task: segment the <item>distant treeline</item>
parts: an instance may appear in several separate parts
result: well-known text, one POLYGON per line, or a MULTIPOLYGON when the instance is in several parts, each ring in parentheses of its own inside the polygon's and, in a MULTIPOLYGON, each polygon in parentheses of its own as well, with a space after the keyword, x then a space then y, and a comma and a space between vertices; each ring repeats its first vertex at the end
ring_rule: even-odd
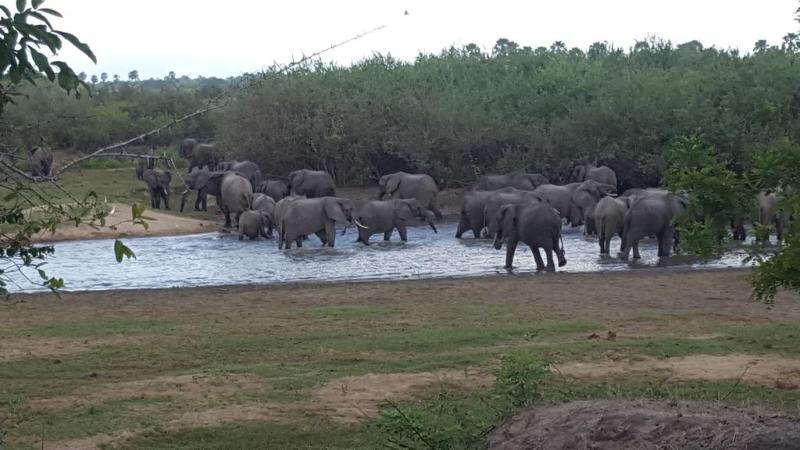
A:
MULTIPOLYGON (((789 34, 779 47, 759 41, 751 55, 705 47, 695 41, 679 45, 657 39, 643 40, 627 51, 598 42, 585 51, 560 44, 532 49, 501 38, 489 55, 474 45, 449 49, 437 55, 420 55, 413 63, 378 55, 346 68, 314 62, 282 74, 273 70, 252 78, 250 87, 238 91, 232 103, 223 110, 174 129, 158 137, 159 143, 176 145, 182 136, 214 137, 228 155, 257 162, 265 173, 280 174, 302 167, 328 170, 339 184, 371 184, 378 173, 404 168, 426 172, 447 185, 470 184, 479 174, 520 170, 544 173, 556 181, 564 181, 574 161, 585 159, 614 167, 623 187, 659 184, 666 151, 676 137, 698 134, 739 171, 753 153, 784 137, 800 143, 800 47, 797 35, 789 34)), ((3 127, 38 122, 37 131, 57 147, 91 150, 101 144, 138 133, 196 108, 227 87, 230 80, 209 79, 193 80, 169 78, 162 80, 96 83, 93 97, 77 101, 45 83, 30 89, 31 98, 8 110, 3 127)), ((32 132, 23 139, 35 139, 32 132)))

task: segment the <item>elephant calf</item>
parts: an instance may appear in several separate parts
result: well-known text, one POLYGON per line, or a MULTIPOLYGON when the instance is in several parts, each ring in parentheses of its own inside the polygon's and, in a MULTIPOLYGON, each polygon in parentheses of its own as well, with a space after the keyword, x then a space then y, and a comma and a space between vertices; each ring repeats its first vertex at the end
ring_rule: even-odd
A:
POLYGON ((254 193, 252 201, 252 209, 261 213, 264 218, 264 227, 266 228, 265 235, 268 238, 272 238, 272 232, 275 221, 275 215, 276 203, 274 199, 267 195, 262 193, 254 193))
POLYGON ((531 248, 538 270, 556 271, 552 253, 557 255, 559 267, 563 267, 567 263, 561 238, 561 217, 556 210, 543 201, 535 204, 519 205, 507 204, 502 207, 498 213, 497 221, 499 225, 494 241, 494 247, 499 250, 502 246, 504 240, 507 240, 507 247, 505 268, 511 269, 515 252, 518 242, 523 242, 531 248), (540 248, 545 250, 547 261, 546 267, 539 252, 540 248))
POLYGON ((438 232, 434 224, 435 214, 428 209, 424 208, 420 202, 415 199, 394 199, 383 201, 371 201, 364 204, 359 210, 355 217, 360 225, 358 230, 359 236, 356 242, 361 242, 368 246, 371 236, 380 232, 384 233, 384 240, 388 242, 394 229, 398 231, 402 242, 407 242, 407 222, 416 218, 427 222, 434 232, 438 232))
POLYGON ((245 236, 252 240, 258 239, 259 237, 270 238, 265 230, 267 226, 267 219, 261 211, 247 210, 240 215, 238 224, 239 240, 243 240, 245 236))
MULTIPOLYGON (((624 218, 631 202, 633 198, 627 197, 614 198, 610 197, 603 197, 597 204, 594 210, 593 216, 598 232, 598 240, 600 247, 600 254, 610 254, 610 243, 614 235, 618 235, 622 241, 623 234, 624 218)), ((624 242, 620 243, 620 251, 624 251, 624 242)))
POLYGON ((148 188, 151 200, 151 207, 158 210, 161 206, 161 202, 163 199, 165 209, 169 209, 170 182, 172 177, 171 172, 157 169, 148 169, 143 172, 142 178, 148 188))

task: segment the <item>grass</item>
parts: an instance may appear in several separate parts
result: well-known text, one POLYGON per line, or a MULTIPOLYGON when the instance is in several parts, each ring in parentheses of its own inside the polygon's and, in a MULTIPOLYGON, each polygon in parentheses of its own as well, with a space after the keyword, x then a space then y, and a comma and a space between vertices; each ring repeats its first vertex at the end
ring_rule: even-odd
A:
MULTIPOLYGON (((43 423, 46 442, 103 435, 118 448, 379 448, 386 440, 373 421, 359 424, 340 424, 312 405, 317 388, 345 376, 417 372, 447 369, 495 372, 502 354, 519 352, 549 362, 606 360, 610 354, 625 359, 658 358, 690 355, 767 354, 800 358, 800 313, 790 310, 765 316, 743 298, 734 309, 752 317, 746 322, 698 299, 694 316, 704 317, 700 326, 676 333, 667 325, 686 312, 686 303, 671 307, 669 300, 645 311, 612 305, 587 312, 569 304, 527 301, 524 292, 548 290, 557 278, 517 277, 502 280, 429 281, 433 295, 409 283, 270 288, 206 289, 148 292, 145 298, 131 292, 70 294, 62 300, 35 296, 0 313, 0 416, 21 398, 24 421, 7 437, 9 448, 27 448, 40 442, 43 423), (120 397, 94 397, 80 406, 34 408, 36 401, 84 392, 102 392, 101 387, 123 382, 192 374, 208 377, 209 387, 198 386, 195 394, 154 391, 120 397), (287 412, 276 417, 198 425, 178 421, 185 413, 248 405, 286 408, 287 412), (55 348, 3 360, 3 348, 36 343, 37 339, 55 348), (604 339, 607 330, 618 330, 621 325, 655 331, 604 339), (234 388, 227 379, 245 375, 258 380, 256 388, 234 388), (502 302, 495 299, 493 291, 505 288, 502 302), (480 283, 496 287, 480 291, 470 286, 480 283), (80 347, 61 354, 59 348, 80 347)), ((574 399, 625 398, 719 401, 735 405, 759 406, 800 416, 800 392, 728 381, 682 382, 668 379, 662 371, 649 374, 599 381, 562 379, 554 374, 540 387, 541 403, 557 403, 574 399)), ((489 391, 459 393, 461 407, 477 415, 487 407, 480 401, 489 391)), ((441 393, 434 388, 420 391, 421 401, 436 401, 441 393)), ((700 275, 685 275, 685 283, 708 282, 700 275)), ((720 276, 721 284, 738 283, 736 275, 720 276)), ((420 407, 420 399, 403 403, 406 408, 420 407)), ((583 283, 579 277, 570 279, 574 290, 583 283)), ((649 285, 646 275, 634 279, 649 285)), ((590 278, 585 289, 596 289, 590 278)))

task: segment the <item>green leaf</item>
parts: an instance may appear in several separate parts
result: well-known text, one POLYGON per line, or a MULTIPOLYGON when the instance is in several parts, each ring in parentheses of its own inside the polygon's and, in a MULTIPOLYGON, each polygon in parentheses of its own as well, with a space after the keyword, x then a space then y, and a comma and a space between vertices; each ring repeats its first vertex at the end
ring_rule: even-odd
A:
POLYGON ((118 263, 122 263, 123 257, 127 257, 128 259, 132 258, 137 259, 133 251, 125 245, 118 239, 114 242, 114 250, 116 259, 118 263))
POLYGON ((48 280, 48 278, 44 270, 40 269, 38 269, 38 273, 40 277, 44 280, 48 280))
POLYGON ((47 17, 42 14, 34 11, 30 13, 31 16, 36 18, 42 21, 43 22, 51 29, 53 28, 52 25, 47 17))
POLYGON ((34 9, 38 9, 44 2, 46 0, 32 0, 32 6, 34 9))
POLYGON ((137 219, 142 219, 145 209, 146 209, 144 204, 134 203, 132 205, 132 219, 136 220, 137 219))
POLYGON ((32 48, 29 48, 32 58, 34 62, 40 71, 45 73, 51 82, 55 80, 55 74, 51 67, 47 57, 43 54, 32 48))
POLYGON ((56 17, 63 18, 63 17, 58 11, 48 8, 40 8, 39 11, 56 17))
POLYGON ((10 18, 12 15, 9 9, 3 5, 0 5, 0 11, 2 11, 6 16, 10 18))
POLYGON ((97 63, 96 57, 88 45, 82 42, 75 36, 69 33, 61 31, 55 30, 53 31, 66 39, 70 42, 70 43, 81 51, 95 63, 97 63))
POLYGON ((26 0, 17 0, 16 3, 16 5, 18 12, 22 13, 26 8, 27 2, 26 0))

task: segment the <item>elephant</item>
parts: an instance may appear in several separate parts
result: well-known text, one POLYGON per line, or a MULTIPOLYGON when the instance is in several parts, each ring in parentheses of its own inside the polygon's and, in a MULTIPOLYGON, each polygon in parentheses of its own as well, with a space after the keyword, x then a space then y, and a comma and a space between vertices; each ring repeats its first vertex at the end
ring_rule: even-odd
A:
POLYGON ((201 168, 208 167, 211 171, 219 164, 220 157, 214 144, 210 144, 200 143, 195 146, 189 158, 189 163, 187 172, 190 173, 194 167, 201 168))
POLYGON ((432 211, 435 215, 437 219, 442 219, 442 214, 438 202, 438 194, 439 190, 437 184, 431 176, 424 174, 411 174, 404 172, 398 172, 382 176, 379 180, 379 193, 378 200, 383 200, 386 195, 391 198, 406 199, 417 199, 423 207, 432 211))
POLYGON ((142 179, 146 184, 148 188, 151 200, 151 207, 158 210, 161 206, 162 199, 164 202, 165 209, 169 209, 170 182, 172 177, 171 172, 157 169, 148 169, 144 171, 142 179))
POLYGON ((209 185, 213 185, 219 182, 222 202, 221 208, 225 216, 225 223, 224 228, 231 228, 232 224, 231 219, 231 215, 235 215, 237 224, 242 213, 252 207, 252 201, 253 191, 252 186, 247 178, 235 172, 214 172, 209 178, 209 185))
POLYGON ((577 206, 577 213, 580 217, 584 225, 584 235, 598 234, 594 218, 594 213, 597 203, 604 197, 616 191, 616 187, 591 180, 586 180, 575 188, 572 194, 572 202, 573 208, 577 206))
POLYGON ((499 175, 484 175, 478 181, 474 189, 477 190, 495 190, 507 187, 511 187, 523 190, 533 190, 541 185, 549 183, 549 179, 543 175, 538 173, 530 173, 514 172, 509 174, 499 175))
POLYGON ((36 147, 30 149, 28 159, 29 166, 32 176, 37 177, 46 177, 50 175, 53 163, 53 154, 48 150, 42 147, 36 147))
POLYGON ((187 188, 182 195, 180 212, 183 212, 185 204, 186 198, 190 190, 198 191, 195 203, 195 211, 207 211, 207 195, 215 195, 217 204, 221 208, 222 201, 221 198, 221 192, 218 191, 219 186, 210 186, 208 182, 212 173, 206 169, 196 169, 185 177, 184 181, 187 188))
POLYGON ((156 159, 154 158, 144 157, 139 159, 135 169, 137 179, 142 181, 143 177, 144 171, 148 169, 155 169, 155 165, 156 159))
POLYGON ((258 165, 250 161, 234 161, 224 161, 218 164, 217 170, 222 171, 238 172, 250 181, 251 185, 255 188, 259 186, 262 182, 262 175, 258 165))
POLYGON ((190 159, 196 146, 198 145, 198 140, 193 138, 185 138, 181 143, 179 150, 179 155, 185 159, 190 159))
POLYGON ((271 197, 262 193, 254 193, 252 200, 252 209, 261 213, 265 217, 264 225, 266 229, 265 237, 271 238, 275 220, 275 215, 276 201, 271 197))
POLYGON ((578 165, 573 169, 571 178, 573 182, 578 182, 588 180, 593 180, 605 184, 613 186, 616 192, 618 182, 616 174, 612 169, 607 166, 600 166, 598 167, 593 164, 588 163, 586 164, 578 165))
POLYGON ((370 201, 361 206, 354 217, 363 227, 359 227, 358 232, 359 236, 356 242, 360 242, 369 245, 369 238, 376 233, 383 233, 385 242, 389 240, 394 229, 398 231, 402 242, 407 242, 407 222, 416 218, 427 222, 434 232, 438 232, 434 223, 435 214, 424 206, 416 199, 393 199, 389 200, 377 200, 370 201))
POLYGON ((270 238, 265 230, 267 227, 267 219, 261 211, 251 210, 246 210, 241 213, 238 222, 238 226, 239 240, 243 240, 245 236, 254 241, 260 237, 270 238))
POLYGON ((540 197, 530 191, 521 190, 512 188, 509 192, 496 192, 489 196, 484 203, 483 221, 485 226, 480 236, 490 238, 494 236, 499 225, 497 221, 497 216, 499 211, 503 205, 510 204, 518 205, 535 203, 543 201, 540 197))
POLYGON ((781 242, 783 235, 783 231, 788 224, 790 218, 788 214, 783 213, 779 211, 779 195, 773 192, 763 192, 758 194, 757 199, 757 207, 756 222, 763 225, 774 225, 776 233, 777 240, 781 242))
POLYGON ((621 241, 620 246, 620 252, 624 250, 624 243, 622 242, 624 221, 625 215, 630 205, 635 200, 631 197, 603 197, 597 204, 594 210, 593 216, 597 229, 601 255, 606 255, 610 254, 610 246, 611 240, 614 235, 619 235, 621 241))
POLYGON ((332 177, 327 172, 304 169, 291 172, 288 177, 290 192, 291 195, 304 195, 308 198, 313 198, 331 196, 335 196, 336 187, 332 177))
MULTIPOLYGON (((285 248, 290 250, 292 242, 296 242, 297 247, 302 247, 302 237, 311 234, 317 234, 324 246, 335 247, 335 222, 354 222, 354 204, 350 199, 329 196, 313 198, 301 198, 291 197, 283 199, 276 207, 277 212, 279 240, 278 245, 279 249, 285 248)), ((356 221, 356 226, 364 227, 356 221)))
POLYGON ((257 192, 263 193, 271 197, 276 201, 279 201, 285 197, 289 195, 289 189, 286 184, 282 180, 267 180, 260 183, 256 189, 256 193, 257 192))
POLYGON ((501 249, 503 242, 507 241, 507 246, 505 268, 511 269, 516 248, 519 242, 526 244, 531 248, 536 263, 537 271, 555 271, 555 265, 553 259, 553 251, 557 256, 559 267, 563 267, 567 262, 561 236, 561 218, 558 212, 544 201, 530 204, 511 204, 503 205, 498 213, 496 220, 499 225, 494 238, 494 246, 497 250, 501 249), (545 250, 547 262, 546 267, 543 261, 539 249, 545 250))
POLYGON ((574 203, 573 194, 579 186, 583 185, 582 181, 563 185, 544 184, 533 190, 533 193, 550 204, 554 208, 558 211, 561 217, 574 227, 581 225, 583 220, 582 212, 579 206, 574 203))
POLYGON ((673 222, 675 217, 685 212, 689 201, 686 197, 667 191, 661 192, 652 192, 637 196, 633 201, 625 214, 623 229, 623 239, 624 247, 620 257, 624 259, 628 258, 632 247, 636 259, 640 258, 639 247, 639 242, 642 238, 655 235, 659 242, 658 257, 669 257, 675 233, 673 222))
POLYGON ((510 186, 505 188, 489 191, 477 190, 471 191, 465 194, 462 202, 459 223, 455 237, 461 239, 464 232, 471 230, 475 238, 480 238, 482 229, 485 227, 484 210, 487 199, 493 194, 499 192, 512 192, 516 190, 510 186))

